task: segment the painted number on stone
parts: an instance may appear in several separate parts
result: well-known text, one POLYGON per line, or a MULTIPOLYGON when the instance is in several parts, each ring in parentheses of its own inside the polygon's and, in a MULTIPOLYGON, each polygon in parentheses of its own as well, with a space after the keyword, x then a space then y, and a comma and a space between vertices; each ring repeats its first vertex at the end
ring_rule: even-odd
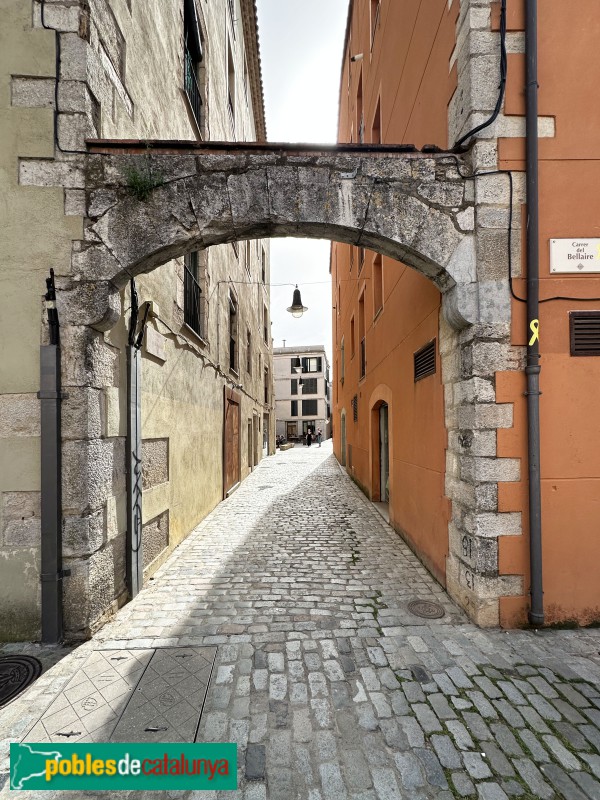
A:
POLYGON ((466 535, 462 539, 462 549, 463 557, 470 559, 472 559, 472 538, 466 535))
POLYGON ((474 590, 475 586, 475 577, 473 573, 469 570, 465 570, 464 575, 464 580, 466 587, 470 590, 474 590))

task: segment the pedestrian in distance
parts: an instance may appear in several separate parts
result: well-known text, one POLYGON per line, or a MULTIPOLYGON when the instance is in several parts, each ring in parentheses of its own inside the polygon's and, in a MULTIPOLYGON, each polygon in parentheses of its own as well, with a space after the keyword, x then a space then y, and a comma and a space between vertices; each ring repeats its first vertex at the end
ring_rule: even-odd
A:
POLYGON ((322 437, 322 432, 320 428, 317 431, 317 436, 318 446, 321 447, 322 437))
POLYGON ((312 433, 310 427, 307 431, 306 439, 306 443, 308 447, 310 447, 312 443, 312 433))

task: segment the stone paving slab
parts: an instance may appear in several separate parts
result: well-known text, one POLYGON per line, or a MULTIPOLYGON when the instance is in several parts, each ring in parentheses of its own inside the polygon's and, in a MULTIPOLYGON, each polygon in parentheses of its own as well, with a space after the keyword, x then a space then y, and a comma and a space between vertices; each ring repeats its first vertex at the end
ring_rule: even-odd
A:
POLYGON ((2 769, 7 770, 6 743, 19 739, 63 687, 92 651, 181 646, 218 648, 198 735, 198 741, 234 741, 238 743, 239 791, 224 793, 164 793, 164 797, 260 800, 390 800, 510 799, 595 800, 600 797, 600 630, 557 631, 484 631, 473 627, 337 465, 327 443, 321 448, 297 448, 265 460, 237 492, 214 511, 165 563, 148 587, 90 642, 69 653, 0 714, 2 769), (431 623, 412 616, 406 606, 414 598, 442 603, 446 616, 431 623))
POLYGON ((148 742, 174 741, 191 742, 195 739, 216 653, 215 647, 179 648, 94 650, 73 676, 67 685, 21 741, 28 742, 148 742))

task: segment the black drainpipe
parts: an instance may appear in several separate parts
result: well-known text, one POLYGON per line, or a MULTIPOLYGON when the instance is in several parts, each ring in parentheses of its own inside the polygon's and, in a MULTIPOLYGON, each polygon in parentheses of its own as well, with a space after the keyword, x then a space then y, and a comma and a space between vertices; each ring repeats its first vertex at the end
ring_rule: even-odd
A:
POLYGON ((139 301, 134 278, 130 281, 131 305, 131 314, 126 352, 127 360, 127 402, 128 406, 127 423, 126 459, 127 527, 126 554, 126 581, 130 599, 134 598, 143 588, 143 549, 142 526, 142 442, 141 419, 141 351, 150 305, 146 303, 143 318, 139 320, 139 301))
POLYGON ((50 269, 50 278, 46 279, 47 291, 45 298, 48 317, 50 344, 40 346, 40 389, 38 393, 41 409, 41 616, 42 642, 50 644, 58 644, 63 638, 63 577, 71 573, 62 569, 62 507, 61 484, 61 403, 63 396, 61 389, 61 368, 59 322, 56 306, 56 295, 53 270, 50 269))
POLYGON ((526 129, 527 171, 526 179, 527 199, 527 301, 528 339, 526 372, 527 380, 528 433, 529 505, 531 604, 528 622, 538 627, 544 623, 542 572, 542 534, 541 511, 539 386, 540 364, 539 341, 539 179, 538 144, 538 83, 537 0, 526 0, 526 80, 527 106, 526 129))

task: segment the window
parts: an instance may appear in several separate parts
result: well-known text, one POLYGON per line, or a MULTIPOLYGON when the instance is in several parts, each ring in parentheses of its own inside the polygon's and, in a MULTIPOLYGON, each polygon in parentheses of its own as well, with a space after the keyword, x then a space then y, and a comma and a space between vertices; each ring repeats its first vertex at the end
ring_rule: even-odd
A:
POLYGON ((269 344, 269 334, 268 311, 266 306, 264 306, 263 313, 263 335, 265 344, 269 344))
POLYGON ((303 395, 312 394, 316 394, 318 391, 318 378, 305 378, 303 384, 303 395))
POLYGON ((291 403, 291 416, 293 417, 297 417, 298 415, 298 401, 296 400, 292 400, 291 403))
POLYGON ((358 323, 358 333, 360 344, 360 378, 365 377, 366 371, 366 349, 365 326, 365 313, 364 290, 359 300, 358 323))
POLYGON ((354 246, 350 245, 349 248, 349 269, 351 273, 353 268, 354 262, 354 246))
POLYGON ((235 13, 235 0, 228 0, 228 7, 230 20, 235 37, 235 20, 236 22, 235 13))
POLYGON ((229 295, 229 369, 237 373, 238 369, 238 306, 237 301, 231 289, 229 295))
POLYGON ((371 50, 372 50, 377 29, 379 24, 379 20, 381 9, 381 0, 371 0, 370 24, 371 28, 371 50))
POLYGON ((354 395, 351 402, 353 413, 353 420, 356 422, 358 419, 358 396, 354 395))
POLYGON ((247 328, 247 346, 246 369, 247 372, 251 377, 252 373, 252 339, 251 332, 249 328, 247 328))
POLYGON ((293 396, 298 394, 298 380, 296 379, 292 379, 291 382, 290 392, 293 396))
POLYGON ((244 242, 245 262, 245 266, 248 276, 252 275, 251 274, 251 243, 249 239, 244 242))
POLYGON ((302 400, 302 417, 311 416, 316 416, 318 412, 318 399, 313 399, 309 400, 302 400))
POLYGON ((269 369, 265 367, 264 372, 264 401, 265 405, 268 405, 270 396, 269 387, 269 369))
POLYGON ((371 133, 371 142, 376 144, 381 143, 381 119, 380 102, 380 98, 378 98, 377 104, 373 120, 372 128, 371 133))
POLYGON ((600 355, 600 312, 596 311, 571 311, 569 315, 570 323, 570 356, 596 356, 600 355))
POLYGON ((355 320, 353 315, 350 321, 350 350, 351 360, 355 355, 355 320))
POLYGON ((245 54, 244 53, 243 64, 243 81, 244 91, 245 95, 246 107, 249 108, 249 82, 247 62, 245 54))
POLYGON ((436 372, 436 340, 434 339, 423 347, 418 351, 414 353, 414 383, 436 372))
POLYGON ((292 374, 294 372, 296 368, 300 368, 301 366, 301 359, 298 357, 292 357, 291 360, 291 370, 292 374))
MULTIPOLYGON (((184 263, 184 322, 202 338, 207 338, 207 307, 205 287, 206 273, 206 266, 200 266, 200 254, 196 251, 185 256, 184 263)), ((206 256, 203 252, 202 257, 205 262, 206 256)))
POLYGON ((228 41, 228 68, 227 97, 228 109, 231 133, 235 138, 235 71, 230 41, 228 41))
POLYGON ((202 43, 196 8, 194 0, 185 0, 184 5, 184 89, 197 125, 201 130, 202 122, 202 109, 203 103, 200 85, 200 77, 201 63, 203 58, 202 43))
POLYGON ((322 372, 322 357, 308 357, 302 359, 302 372, 305 373, 322 372))
POLYGON ((261 248, 261 273, 262 283, 265 284, 266 282, 266 253, 264 249, 265 248, 261 248))
POLYGON ((362 83, 362 71, 361 71, 358 84, 356 106, 356 118, 357 140, 360 144, 364 142, 364 115, 363 106, 362 83))
POLYGON ((345 344, 344 337, 342 337, 340 349, 341 366, 340 373, 340 380, 343 386, 345 377, 345 344))
POLYGON ((383 308, 383 291, 382 268, 382 258, 380 254, 377 254, 373 260, 373 291, 374 313, 375 318, 383 308))
POLYGON ((253 466, 253 441, 252 420, 253 419, 249 418, 247 424, 247 444, 248 462, 247 467, 252 468, 253 466))
POLYGON ((365 248, 361 247, 359 250, 358 272, 358 274, 360 274, 364 266, 365 258, 365 248))

